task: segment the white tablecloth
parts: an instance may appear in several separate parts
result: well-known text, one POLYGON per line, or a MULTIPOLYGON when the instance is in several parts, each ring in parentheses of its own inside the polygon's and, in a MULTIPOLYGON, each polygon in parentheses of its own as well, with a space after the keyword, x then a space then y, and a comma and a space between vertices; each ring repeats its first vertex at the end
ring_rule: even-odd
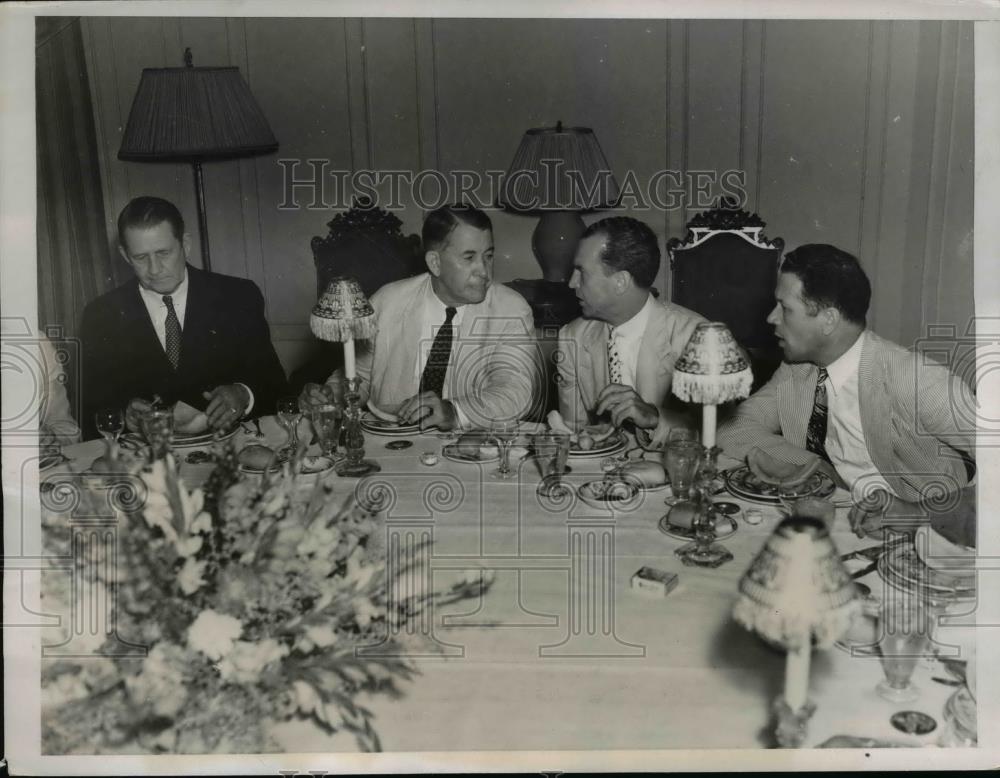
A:
MULTIPOLYGON (((434 614, 434 632, 443 654, 414 660, 421 673, 399 701, 381 695, 368 698, 385 751, 571 750, 677 748, 760 748, 771 744, 770 705, 782 688, 785 656, 736 624, 731 616, 739 578, 780 520, 776 508, 761 506, 764 522, 749 526, 740 514, 738 532, 724 542, 736 559, 715 570, 684 567, 673 552, 684 542, 661 534, 656 523, 665 512, 664 493, 648 493, 634 511, 613 515, 577 501, 558 510, 543 510, 535 493, 539 473, 531 460, 521 462, 519 479, 500 483, 489 477, 496 464, 460 464, 443 459, 431 468, 418 462, 420 452, 440 451, 444 442, 435 435, 415 436, 413 447, 395 452, 384 447, 395 438, 367 435, 367 456, 381 463, 382 472, 364 481, 332 478, 344 494, 377 481, 391 486, 397 497, 386 521, 432 533, 435 584, 474 567, 497 571, 495 583, 478 607, 466 600, 434 614), (679 586, 661 599, 629 588, 631 575, 644 564, 679 574, 679 586)), ((877 658, 853 657, 837 648, 814 652, 809 695, 819 706, 809 725, 808 745, 816 745, 839 733, 932 745, 943 729, 942 709, 955 688, 930 680, 947 674, 935 659, 922 660, 913 678, 923 693, 918 701, 897 706, 879 698, 873 689, 883 675, 877 658), (890 714, 903 709, 921 710, 937 719, 938 729, 923 737, 905 736, 890 726, 890 714)), ((341 733, 330 738, 306 722, 279 726, 282 742, 292 751, 354 750, 354 739, 341 733)), ((845 510, 840 509, 831 531, 841 553, 873 544, 850 533, 845 510)), ((84 471, 103 448, 97 440, 66 449, 70 470, 84 471)), ((571 460, 571 484, 599 477, 599 460, 571 460)), ((182 473, 191 486, 207 476, 212 466, 182 464, 182 473)), ((273 419, 264 419, 264 431, 272 445, 284 439, 273 419)), ((961 627, 941 626, 938 640, 959 643, 961 627)), ((878 594, 883 582, 874 572, 863 580, 878 594)))

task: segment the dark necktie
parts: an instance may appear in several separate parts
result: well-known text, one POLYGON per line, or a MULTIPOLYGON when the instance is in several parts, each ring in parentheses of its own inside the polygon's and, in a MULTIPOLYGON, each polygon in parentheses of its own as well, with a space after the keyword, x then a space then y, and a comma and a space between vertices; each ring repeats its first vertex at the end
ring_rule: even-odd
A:
POLYGON ((178 367, 180 357, 181 345, 181 327, 170 295, 164 295, 163 301, 167 308, 167 315, 165 325, 165 349, 167 357, 174 369, 178 367))
POLYGON ((825 440, 827 432, 828 416, 827 392, 825 384, 829 374, 825 368, 819 367, 817 381, 814 397, 814 403, 807 429, 807 450, 817 454, 829 463, 830 460, 825 447, 825 440))
POLYGON ((420 392, 431 391, 440 397, 442 393, 451 353, 454 331, 452 321, 457 312, 456 308, 447 306, 445 322, 438 330, 431 347, 427 362, 421 377, 420 392))

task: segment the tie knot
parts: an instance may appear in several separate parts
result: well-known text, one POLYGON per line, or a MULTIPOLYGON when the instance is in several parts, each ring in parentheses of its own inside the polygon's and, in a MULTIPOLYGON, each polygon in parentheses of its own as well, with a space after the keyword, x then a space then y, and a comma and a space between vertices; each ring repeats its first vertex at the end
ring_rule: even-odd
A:
POLYGON ((818 367, 818 374, 817 383, 822 383, 826 381, 828 377, 828 373, 826 369, 822 367, 818 367))
POLYGON ((453 307, 446 307, 446 315, 445 324, 450 324, 457 313, 457 308, 453 307))
POLYGON ((167 307, 173 307, 173 301, 171 295, 164 295, 162 299, 164 303, 167 307))

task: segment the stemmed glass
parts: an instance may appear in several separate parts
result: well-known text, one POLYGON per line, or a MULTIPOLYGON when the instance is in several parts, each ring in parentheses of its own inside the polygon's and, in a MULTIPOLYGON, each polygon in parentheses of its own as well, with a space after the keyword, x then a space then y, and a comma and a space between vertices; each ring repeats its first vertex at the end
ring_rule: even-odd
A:
POLYGON ((340 406, 333 404, 312 405, 309 410, 309 417, 321 450, 323 454, 332 458, 337 459, 337 448, 344 417, 343 410, 340 406))
POLYGON ((150 447, 151 455, 154 460, 163 458, 170 450, 172 444, 174 431, 174 417, 172 409, 165 409, 151 408, 142 415, 140 421, 143 433, 150 447))
POLYGON ((489 436, 496 441, 500 452, 500 459, 498 469, 492 472, 492 478, 500 480, 507 480, 515 475, 509 465, 509 453, 519 431, 519 421, 516 419, 494 420, 490 426, 489 436))
POLYGON ((536 462, 538 465, 542 480, 538 487, 538 493, 544 497, 557 498, 566 494, 567 487, 561 482, 561 477, 565 472, 570 446, 570 436, 564 433, 544 432, 533 435, 532 439, 536 462))
POLYGON ((279 452, 279 456, 293 457, 299 446, 298 431, 297 427, 302 415, 298 397, 286 397, 279 400, 277 404, 277 416, 279 423, 288 435, 287 443, 279 452))
POLYGON ((96 428, 103 437, 109 446, 113 443, 117 443, 120 435, 124 429, 125 422, 124 413, 121 408, 103 408, 95 413, 95 420, 96 428))
POLYGON ((876 687, 877 694, 894 703, 908 702, 917 699, 920 693, 918 688, 912 684, 911 679, 918 660, 923 656, 929 643, 932 624, 931 609, 914 593, 904 593, 886 600, 882 605, 879 651, 885 677, 876 687))
POLYGON ((672 495, 664 500, 667 504, 672 506, 691 499, 690 494, 693 483, 703 456, 703 448, 700 443, 690 440, 675 440, 667 443, 664 454, 665 465, 669 476, 672 495))

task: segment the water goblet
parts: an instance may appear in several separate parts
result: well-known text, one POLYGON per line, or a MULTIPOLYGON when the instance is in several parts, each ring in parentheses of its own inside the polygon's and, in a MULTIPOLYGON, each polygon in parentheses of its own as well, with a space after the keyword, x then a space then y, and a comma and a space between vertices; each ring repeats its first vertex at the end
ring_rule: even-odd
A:
POLYGON ((665 466, 669 476, 672 495, 666 499, 666 503, 672 506, 682 502, 690 500, 690 492, 703 457, 704 450, 702 444, 684 439, 667 443, 664 454, 665 466))
POLYGON ((170 450, 172 444, 174 429, 174 417, 172 409, 162 408, 152 408, 141 415, 141 424, 143 433, 150 448, 151 456, 154 460, 163 458, 170 450))
POLYGON ((323 454, 334 459, 338 458, 337 449, 344 417, 343 409, 337 405, 332 404, 312 405, 309 410, 309 417, 321 450, 323 454))
POLYGON ((108 444, 118 441, 119 436, 124 429, 125 421, 124 412, 119 408, 104 408, 99 410, 95 414, 95 420, 96 428, 108 444))
POLYGON ((297 450, 299 445, 298 432, 298 423, 302 416, 302 411, 297 397, 286 397, 279 400, 277 406, 277 416, 280 426, 286 431, 288 438, 285 446, 279 451, 279 455, 291 458, 297 450))
POLYGON ((895 703, 909 702, 918 698, 920 694, 919 689, 911 683, 911 678, 918 661, 924 654, 930 639, 931 623, 930 609, 919 598, 916 594, 903 592, 898 596, 887 598, 882 607, 880 614, 881 621, 879 643, 879 653, 885 678, 877 685, 876 690, 881 697, 895 703))
POLYGON ((519 431, 519 421, 516 419, 494 420, 490 426, 489 437, 496 441, 501 454, 498 469, 492 472, 492 478, 499 480, 507 480, 516 475, 509 466, 509 453, 519 431))
POLYGON ((544 497, 553 498, 559 498, 565 494, 567 487, 561 482, 561 477, 565 472, 570 446, 570 436, 564 433, 544 432, 533 436, 532 440, 536 462, 538 466, 542 480, 538 488, 538 494, 544 497))

